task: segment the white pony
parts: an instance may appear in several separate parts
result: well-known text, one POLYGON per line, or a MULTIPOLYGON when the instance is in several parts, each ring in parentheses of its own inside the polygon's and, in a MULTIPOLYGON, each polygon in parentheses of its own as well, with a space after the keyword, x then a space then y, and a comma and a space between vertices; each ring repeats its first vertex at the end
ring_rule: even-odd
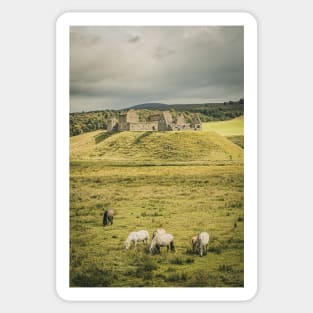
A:
POLYGON ((197 239, 197 246, 199 253, 199 254, 202 258, 203 254, 203 253, 207 253, 208 246, 209 242, 209 234, 206 232, 200 232, 197 239))
POLYGON ((142 231, 135 232, 131 232, 128 237, 126 241, 125 242, 125 247, 127 251, 130 247, 132 242, 134 243, 134 246, 136 250, 138 240, 139 241, 142 241, 147 245, 149 239, 149 235, 148 231, 144 230, 140 230, 142 231))
POLYGON ((175 251, 174 243, 174 239, 173 235, 165 233, 161 234, 156 234, 152 241, 150 247, 150 249, 151 255, 155 249, 156 249, 159 254, 160 252, 160 247, 162 246, 166 246, 167 248, 167 252, 170 248, 171 251, 175 251))
POLYGON ((159 235, 166 234, 166 233, 165 229, 161 228, 157 228, 153 233, 152 237, 152 241, 156 235, 159 235))

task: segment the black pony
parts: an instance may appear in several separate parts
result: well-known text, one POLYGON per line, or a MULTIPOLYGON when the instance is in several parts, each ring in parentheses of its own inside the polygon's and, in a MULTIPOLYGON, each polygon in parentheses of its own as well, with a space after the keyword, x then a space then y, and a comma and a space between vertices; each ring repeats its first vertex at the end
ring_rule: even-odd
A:
POLYGON ((108 209, 110 210, 105 210, 103 217, 103 226, 105 226, 109 224, 109 222, 112 226, 113 222, 113 220, 114 210, 112 209, 108 209))

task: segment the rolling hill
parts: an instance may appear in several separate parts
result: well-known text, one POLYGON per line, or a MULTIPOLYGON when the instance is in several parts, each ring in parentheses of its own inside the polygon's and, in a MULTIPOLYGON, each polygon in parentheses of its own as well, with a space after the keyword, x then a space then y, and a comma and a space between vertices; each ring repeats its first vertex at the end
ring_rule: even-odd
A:
POLYGON ((169 109, 169 106, 167 104, 161 103, 143 103, 145 104, 140 104, 129 107, 126 109, 140 109, 157 110, 165 110, 169 109))
POLYGON ((106 132, 96 131, 71 138, 71 160, 100 160, 113 162, 140 163, 171 163, 175 162, 192 163, 213 161, 232 160, 242 160, 243 156, 243 150, 228 139, 214 132, 130 132, 108 133, 106 132), (100 137, 103 140, 95 140, 100 137))

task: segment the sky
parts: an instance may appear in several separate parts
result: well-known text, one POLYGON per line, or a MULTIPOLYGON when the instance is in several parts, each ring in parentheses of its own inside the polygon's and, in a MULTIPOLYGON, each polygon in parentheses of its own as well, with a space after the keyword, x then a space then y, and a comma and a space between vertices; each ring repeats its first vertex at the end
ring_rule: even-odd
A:
POLYGON ((70 32, 70 111, 75 112, 110 109, 122 109, 133 105, 151 102, 158 102, 171 104, 222 102, 232 100, 238 100, 244 96, 244 35, 242 26, 172 27, 142 27, 72 26, 70 32))

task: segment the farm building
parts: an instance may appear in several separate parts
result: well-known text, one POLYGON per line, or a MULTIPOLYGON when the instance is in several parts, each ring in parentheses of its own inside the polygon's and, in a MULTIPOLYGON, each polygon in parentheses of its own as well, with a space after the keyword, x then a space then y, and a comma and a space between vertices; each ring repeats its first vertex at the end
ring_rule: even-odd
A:
POLYGON ((183 115, 179 114, 174 123, 173 118, 169 111, 165 111, 151 116, 149 121, 139 121, 138 113, 134 110, 129 110, 129 111, 121 113, 117 119, 113 118, 108 121, 108 125, 107 127, 108 131, 162 131, 185 130, 201 130, 202 128, 201 121, 198 115, 194 116, 191 123, 187 123, 183 115))

